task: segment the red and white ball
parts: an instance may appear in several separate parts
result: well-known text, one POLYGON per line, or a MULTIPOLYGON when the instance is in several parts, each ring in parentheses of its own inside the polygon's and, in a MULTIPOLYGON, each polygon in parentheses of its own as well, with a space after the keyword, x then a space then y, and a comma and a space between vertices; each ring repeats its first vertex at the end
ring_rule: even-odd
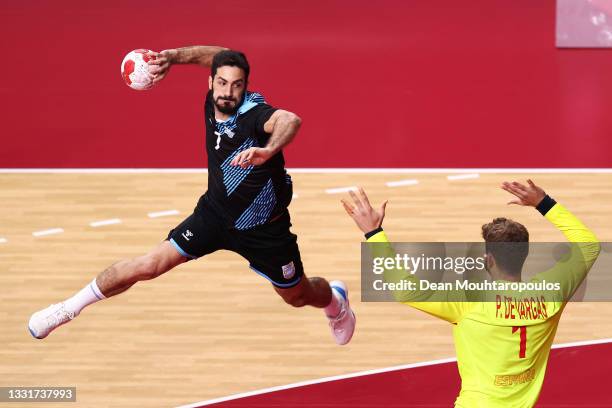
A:
POLYGON ((126 55, 121 64, 121 74, 126 84, 133 89, 138 90, 145 90, 150 89, 153 85, 153 77, 150 72, 148 61, 156 57, 148 54, 151 51, 146 49, 138 49, 130 52, 126 55))

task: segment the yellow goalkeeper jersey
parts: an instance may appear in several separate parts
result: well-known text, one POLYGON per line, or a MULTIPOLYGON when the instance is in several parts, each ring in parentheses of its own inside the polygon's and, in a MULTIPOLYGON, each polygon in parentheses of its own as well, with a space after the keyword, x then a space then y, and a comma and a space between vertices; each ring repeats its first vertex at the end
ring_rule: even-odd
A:
MULTIPOLYGON (((532 407, 537 401, 543 381, 549 354, 562 312, 567 301, 576 290, 597 258, 600 249, 595 235, 562 205, 554 203, 544 216, 563 232, 568 241, 578 243, 572 246, 572 251, 578 251, 572 259, 578 259, 569 269, 567 263, 563 264, 564 283, 558 297, 551 298, 525 293, 505 294, 501 302, 435 301, 408 301, 410 294, 403 291, 398 298, 404 303, 449 322, 453 325, 453 333, 459 371, 462 382, 461 391, 455 402, 455 407, 532 407)), ((404 271, 384 271, 385 281, 392 282, 415 278, 404 271)), ((554 279, 560 271, 554 268, 536 275, 531 281, 554 279)), ((366 242, 379 243, 389 243, 385 233, 381 231, 369 238, 366 242)), ((393 252, 391 245, 382 245, 387 255, 393 252)))

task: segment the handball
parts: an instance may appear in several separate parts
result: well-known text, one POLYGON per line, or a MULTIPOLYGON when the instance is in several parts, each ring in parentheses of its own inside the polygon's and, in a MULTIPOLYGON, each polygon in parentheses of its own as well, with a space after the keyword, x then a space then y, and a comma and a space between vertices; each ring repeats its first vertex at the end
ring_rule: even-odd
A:
POLYGON ((153 76, 150 74, 148 61, 155 58, 155 56, 147 55, 150 51, 146 49, 138 49, 130 52, 126 55, 121 64, 121 74, 126 84, 131 88, 137 90, 145 90, 150 89, 153 85, 153 76))

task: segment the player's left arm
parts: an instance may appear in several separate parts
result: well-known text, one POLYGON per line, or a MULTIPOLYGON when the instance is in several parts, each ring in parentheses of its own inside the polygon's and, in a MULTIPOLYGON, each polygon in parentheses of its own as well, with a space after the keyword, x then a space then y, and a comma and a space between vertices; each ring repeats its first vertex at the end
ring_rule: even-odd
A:
POLYGON ((294 113, 284 110, 276 110, 264 124, 263 127, 264 132, 271 135, 264 147, 252 147, 236 155, 230 165, 238 165, 245 168, 251 165, 261 165, 271 158, 292 141, 296 135, 301 125, 301 119, 294 113))
POLYGON ((501 188, 518 197, 508 203, 534 207, 562 232, 570 243, 570 256, 559 262, 550 270, 537 274, 533 279, 560 283, 562 300, 568 301, 578 288, 600 254, 600 244, 595 234, 572 213, 545 193, 543 189, 535 185, 532 180, 527 180, 528 186, 517 182, 504 182, 501 188))

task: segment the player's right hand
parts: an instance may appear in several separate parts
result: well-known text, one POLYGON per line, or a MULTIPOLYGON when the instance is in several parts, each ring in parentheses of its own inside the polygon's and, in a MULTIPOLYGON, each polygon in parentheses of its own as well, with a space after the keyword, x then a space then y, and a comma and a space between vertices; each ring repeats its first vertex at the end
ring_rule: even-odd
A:
POLYGON ((383 202, 380 208, 376 210, 373 209, 364 190, 360 186, 359 190, 359 194, 357 194, 353 191, 348 191, 352 199, 353 199, 354 205, 343 199, 341 201, 348 215, 352 218, 359 228, 364 234, 368 233, 380 227, 382 224, 384 218, 387 201, 383 202))
POLYGON ((526 186, 517 182, 502 182, 501 188, 517 197, 518 198, 508 202, 508 204, 515 204, 523 206, 529 206, 536 207, 543 200, 546 195, 543 189, 535 185, 531 179, 527 180, 528 185, 526 186))
POLYGON ((165 78, 169 71, 172 63, 173 58, 175 57, 178 52, 176 49, 171 49, 167 50, 164 50, 158 53, 152 51, 148 54, 156 57, 152 58, 148 61, 149 66, 149 72, 154 76, 153 82, 154 84, 160 81, 165 78))

